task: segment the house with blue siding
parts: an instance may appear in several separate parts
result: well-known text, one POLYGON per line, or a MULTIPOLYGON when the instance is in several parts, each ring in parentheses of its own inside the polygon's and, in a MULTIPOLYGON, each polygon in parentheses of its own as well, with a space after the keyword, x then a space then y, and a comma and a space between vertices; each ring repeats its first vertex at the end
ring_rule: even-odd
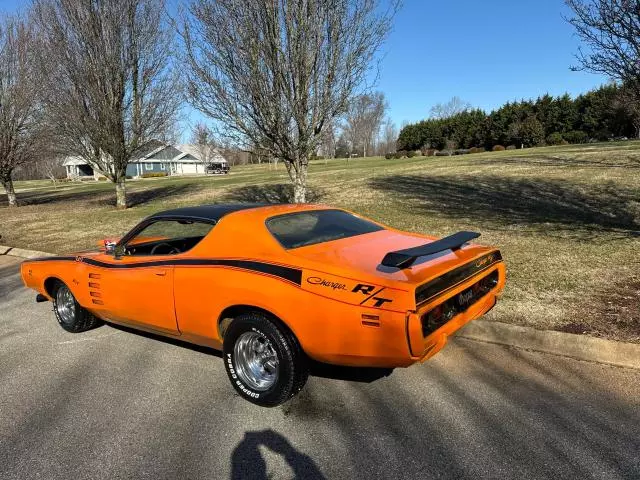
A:
MULTIPOLYGON (((174 145, 155 142, 147 150, 128 163, 126 171, 127 178, 143 178, 145 174, 184 175, 204 175, 208 173, 228 173, 229 169, 228 163, 216 149, 207 150, 207 162, 201 160, 198 147, 194 145, 174 145)), ((97 167, 85 159, 75 156, 71 156, 66 158, 63 164, 66 170, 67 178, 76 180, 97 179, 103 176, 97 167)))

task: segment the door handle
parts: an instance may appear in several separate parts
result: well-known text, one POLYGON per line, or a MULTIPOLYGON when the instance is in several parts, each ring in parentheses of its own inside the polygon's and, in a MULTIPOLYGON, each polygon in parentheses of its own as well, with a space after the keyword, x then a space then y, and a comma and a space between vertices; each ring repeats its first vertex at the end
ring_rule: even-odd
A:
POLYGON ((158 270, 154 272, 156 276, 166 276, 166 270, 158 270))

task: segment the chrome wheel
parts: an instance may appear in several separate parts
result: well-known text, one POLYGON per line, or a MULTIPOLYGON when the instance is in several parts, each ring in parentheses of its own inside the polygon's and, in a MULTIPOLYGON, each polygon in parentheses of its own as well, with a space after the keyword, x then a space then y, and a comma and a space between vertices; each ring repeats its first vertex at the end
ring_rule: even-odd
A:
POLYGON ((75 319, 75 299, 67 286, 61 284, 56 293, 56 309, 60 319, 65 323, 72 324, 75 319))
POLYGON ((279 369, 279 363, 277 355, 270 341, 263 334, 252 331, 241 334, 236 341, 234 348, 235 367, 237 374, 243 382, 252 389, 258 391, 266 391, 277 381, 279 369))

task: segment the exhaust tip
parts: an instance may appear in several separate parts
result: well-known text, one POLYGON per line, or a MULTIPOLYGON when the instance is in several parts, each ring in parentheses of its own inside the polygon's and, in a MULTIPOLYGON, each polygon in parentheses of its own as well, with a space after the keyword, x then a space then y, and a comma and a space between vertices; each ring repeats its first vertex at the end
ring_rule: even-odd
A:
POLYGON ((46 302, 50 300, 45 296, 46 295, 41 294, 37 294, 36 298, 36 302, 39 303, 46 302))

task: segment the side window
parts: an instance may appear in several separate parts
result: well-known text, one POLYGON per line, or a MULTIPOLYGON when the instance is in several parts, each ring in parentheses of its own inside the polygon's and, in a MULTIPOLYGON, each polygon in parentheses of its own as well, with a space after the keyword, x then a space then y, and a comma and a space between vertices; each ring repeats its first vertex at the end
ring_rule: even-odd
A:
POLYGON ((124 255, 168 255, 182 253, 188 251, 196 245, 210 232, 214 225, 210 223, 208 223, 185 219, 186 220, 159 220, 152 223, 145 227, 126 243, 124 250, 124 255))

